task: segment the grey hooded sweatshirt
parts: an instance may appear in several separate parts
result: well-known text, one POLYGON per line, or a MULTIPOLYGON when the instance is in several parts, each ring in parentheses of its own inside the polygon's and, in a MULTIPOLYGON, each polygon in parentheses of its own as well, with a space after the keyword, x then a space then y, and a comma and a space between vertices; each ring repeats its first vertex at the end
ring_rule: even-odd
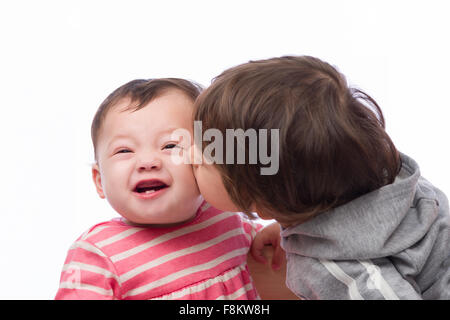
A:
POLYGON ((302 224, 283 229, 281 244, 287 255, 287 285, 297 296, 308 299, 450 299, 450 217, 448 200, 443 193, 421 177, 417 163, 405 155, 401 154, 402 168, 394 182, 358 198, 346 204, 323 213, 302 224))

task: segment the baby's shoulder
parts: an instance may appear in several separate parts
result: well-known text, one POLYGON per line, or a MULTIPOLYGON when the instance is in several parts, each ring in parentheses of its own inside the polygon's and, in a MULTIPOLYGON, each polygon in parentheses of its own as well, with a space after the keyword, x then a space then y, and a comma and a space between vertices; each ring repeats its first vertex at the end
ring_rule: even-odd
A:
POLYGON ((135 229, 143 229, 141 228, 137 228, 126 224, 119 218, 115 218, 111 220, 98 223, 92 226, 84 232, 82 234, 76 241, 85 241, 90 242, 94 244, 98 244, 105 240, 114 236, 135 229))

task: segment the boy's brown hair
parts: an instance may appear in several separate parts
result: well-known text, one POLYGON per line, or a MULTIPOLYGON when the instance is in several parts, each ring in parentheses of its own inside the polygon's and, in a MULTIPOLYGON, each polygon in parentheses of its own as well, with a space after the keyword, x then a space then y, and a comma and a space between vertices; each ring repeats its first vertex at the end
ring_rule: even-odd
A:
POLYGON ((385 130, 385 123, 381 109, 371 97, 358 89, 349 88, 344 76, 329 64, 311 56, 287 56, 251 62, 228 69, 214 79, 213 83, 196 99, 194 119, 202 121, 202 131, 217 127, 225 136, 226 129, 270 129, 279 129, 279 171, 274 175, 260 175, 260 165, 214 164, 221 174, 224 185, 234 203, 245 212, 249 212, 252 205, 268 210, 279 222, 294 223, 350 201, 364 194, 393 182, 400 168, 399 154, 385 130))
POLYGON ((124 99, 130 99, 130 106, 125 110, 137 111, 145 106, 154 99, 164 94, 167 90, 174 89, 180 90, 194 101, 203 89, 199 84, 188 80, 177 78, 160 78, 158 79, 139 79, 133 80, 121 86, 112 92, 100 105, 94 117, 91 127, 91 136, 94 147, 95 156, 98 137, 102 124, 108 113, 111 109, 124 99))

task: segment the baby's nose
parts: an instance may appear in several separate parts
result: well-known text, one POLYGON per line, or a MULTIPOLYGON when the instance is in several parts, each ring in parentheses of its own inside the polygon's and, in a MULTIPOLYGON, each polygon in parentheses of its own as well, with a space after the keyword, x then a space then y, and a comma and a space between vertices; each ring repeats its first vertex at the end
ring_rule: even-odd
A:
POLYGON ((157 170, 161 168, 161 161, 158 159, 154 159, 156 160, 148 161, 141 161, 138 165, 138 170, 140 171, 157 170))

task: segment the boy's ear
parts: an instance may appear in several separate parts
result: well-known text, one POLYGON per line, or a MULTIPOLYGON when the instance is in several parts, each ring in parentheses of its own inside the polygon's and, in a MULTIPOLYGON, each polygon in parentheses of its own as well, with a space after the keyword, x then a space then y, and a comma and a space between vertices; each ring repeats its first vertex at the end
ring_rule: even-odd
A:
POLYGON ((100 198, 104 199, 105 197, 101 181, 101 175, 100 173, 98 164, 97 163, 92 165, 92 176, 97 192, 100 197, 100 198))

